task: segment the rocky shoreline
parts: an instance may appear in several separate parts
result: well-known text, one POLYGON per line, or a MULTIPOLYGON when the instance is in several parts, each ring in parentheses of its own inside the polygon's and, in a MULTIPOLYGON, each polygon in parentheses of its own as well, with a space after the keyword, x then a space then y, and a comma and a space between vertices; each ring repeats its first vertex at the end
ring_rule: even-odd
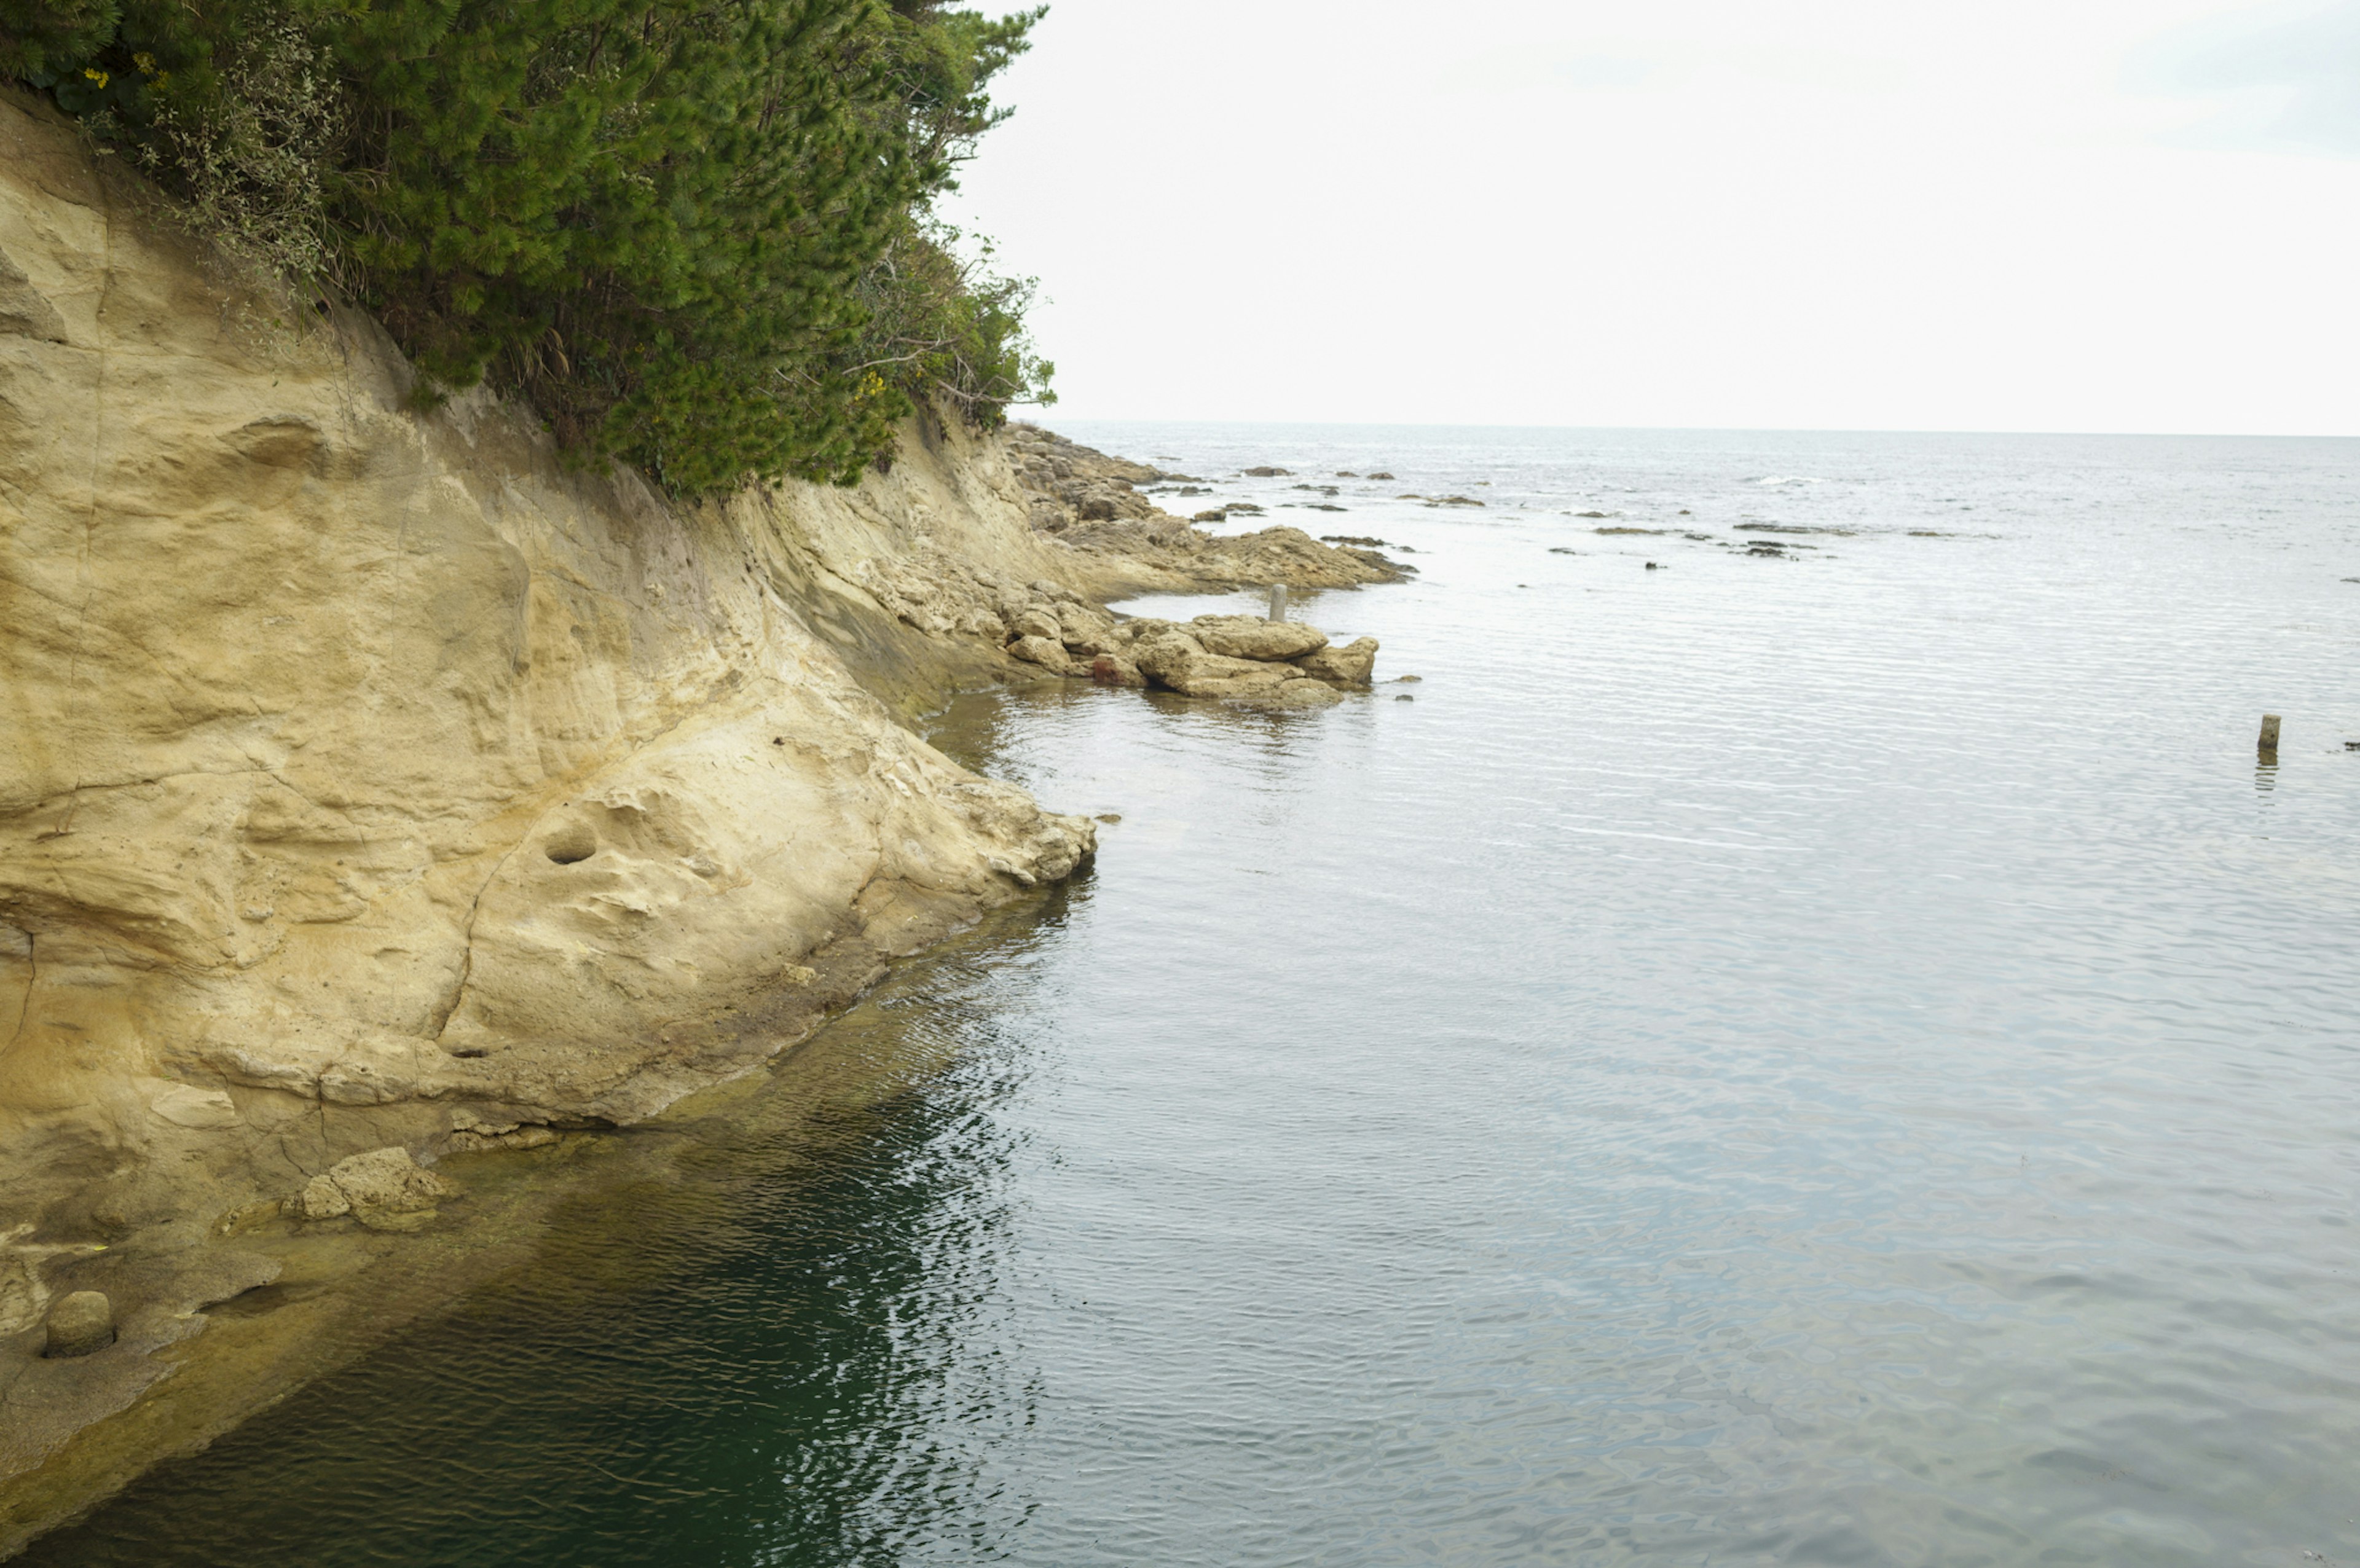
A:
POLYGON ((1142 592, 1391 583, 1402 567, 1284 528, 1218 539, 1137 492, 1148 471, 1022 426, 993 437, 929 416, 906 428, 895 463, 850 490, 787 483, 686 507, 622 470, 592 474, 564 462, 530 413, 478 393, 417 413, 406 365, 358 311, 290 314, 166 223, 152 192, 32 101, 0 93, 0 1556, 513 1258, 513 1235, 613 1133, 767 1068, 850 1007, 898 961, 1044 896, 1090 861, 1096 827, 953 763, 908 727, 957 689, 1078 678, 1282 707, 1330 703, 1366 681, 1372 643, 1335 649, 1310 628, 1221 616, 1181 625, 1116 617, 1104 603, 1142 592))

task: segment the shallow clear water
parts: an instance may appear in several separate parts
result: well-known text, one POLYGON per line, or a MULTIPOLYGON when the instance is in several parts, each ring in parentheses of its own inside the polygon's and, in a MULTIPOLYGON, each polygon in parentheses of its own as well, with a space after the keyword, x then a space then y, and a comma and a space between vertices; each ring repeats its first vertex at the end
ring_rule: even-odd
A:
POLYGON ((1376 691, 1320 713, 1257 714, 1094 689, 958 705, 942 742, 1066 809, 1119 813, 1091 878, 903 975, 745 1102, 620 1138, 539 1267, 308 1391, 31 1553, 45 1563, 1986 1563, 2222 1564, 2360 1561, 2360 1310, 2354 1221, 2360 1167, 2360 442, 1123 427, 1068 433, 1210 477, 1276 462, 1298 477, 1220 483, 1212 496, 1345 506, 1271 517, 1411 546, 1417 583, 1317 597, 1298 616, 1383 641, 1376 691), (2262 713, 2286 715, 2277 765, 2255 755, 2262 713), (1390 499, 1403 491, 1480 496, 1481 510, 1390 499), (1817 545, 1765 560, 1729 541, 1817 545))

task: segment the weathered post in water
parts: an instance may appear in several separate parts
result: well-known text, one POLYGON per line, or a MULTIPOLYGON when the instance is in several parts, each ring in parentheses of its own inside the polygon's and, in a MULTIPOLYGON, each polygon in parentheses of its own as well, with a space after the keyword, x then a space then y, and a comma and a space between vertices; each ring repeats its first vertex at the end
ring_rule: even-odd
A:
POLYGON ((1287 588, 1284 583, 1277 583, 1271 585, 1267 620, 1273 622, 1284 622, 1287 617, 1287 588))
POLYGON ((2275 760, 2278 746, 2281 719, 2279 715, 2265 713, 2262 719, 2257 746, 2257 753, 2264 760, 2275 760))

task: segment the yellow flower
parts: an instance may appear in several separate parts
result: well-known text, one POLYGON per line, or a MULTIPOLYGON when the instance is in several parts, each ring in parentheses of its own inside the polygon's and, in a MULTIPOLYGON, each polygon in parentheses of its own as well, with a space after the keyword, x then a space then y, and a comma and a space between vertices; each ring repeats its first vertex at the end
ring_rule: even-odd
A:
POLYGON ((103 90, 110 79, 107 72, 93 68, 85 68, 83 75, 103 90))
POLYGON ((151 75, 156 74, 156 62, 152 54, 144 51, 135 54, 133 61, 143 74, 151 75))

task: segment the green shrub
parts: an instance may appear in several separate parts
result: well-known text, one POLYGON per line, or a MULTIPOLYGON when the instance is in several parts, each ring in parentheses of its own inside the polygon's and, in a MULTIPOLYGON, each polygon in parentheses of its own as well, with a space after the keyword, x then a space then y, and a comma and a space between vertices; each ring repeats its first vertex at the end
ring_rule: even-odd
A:
POLYGON ((943 396, 988 424, 1010 398, 1042 392, 1048 367, 1030 355, 1019 319, 1028 290, 956 263, 924 212, 1000 117, 986 92, 1041 13, 994 19, 908 0, 124 0, 118 16, 77 0, 0 0, 0 60, 140 153, 212 233, 294 276, 338 282, 377 310, 419 367, 423 401, 488 376, 530 397, 571 452, 632 461, 675 492, 696 495, 788 474, 847 481, 884 451, 911 396, 943 396))
POLYGON ((1054 367, 1034 353, 1022 323, 1036 288, 1035 280, 1005 278, 990 271, 991 247, 984 243, 972 261, 956 254, 963 235, 947 225, 920 218, 907 219, 859 281, 856 295, 866 319, 859 341, 860 368, 906 394, 956 409, 979 427, 996 427, 1011 403, 1054 403, 1049 385, 1054 367))

